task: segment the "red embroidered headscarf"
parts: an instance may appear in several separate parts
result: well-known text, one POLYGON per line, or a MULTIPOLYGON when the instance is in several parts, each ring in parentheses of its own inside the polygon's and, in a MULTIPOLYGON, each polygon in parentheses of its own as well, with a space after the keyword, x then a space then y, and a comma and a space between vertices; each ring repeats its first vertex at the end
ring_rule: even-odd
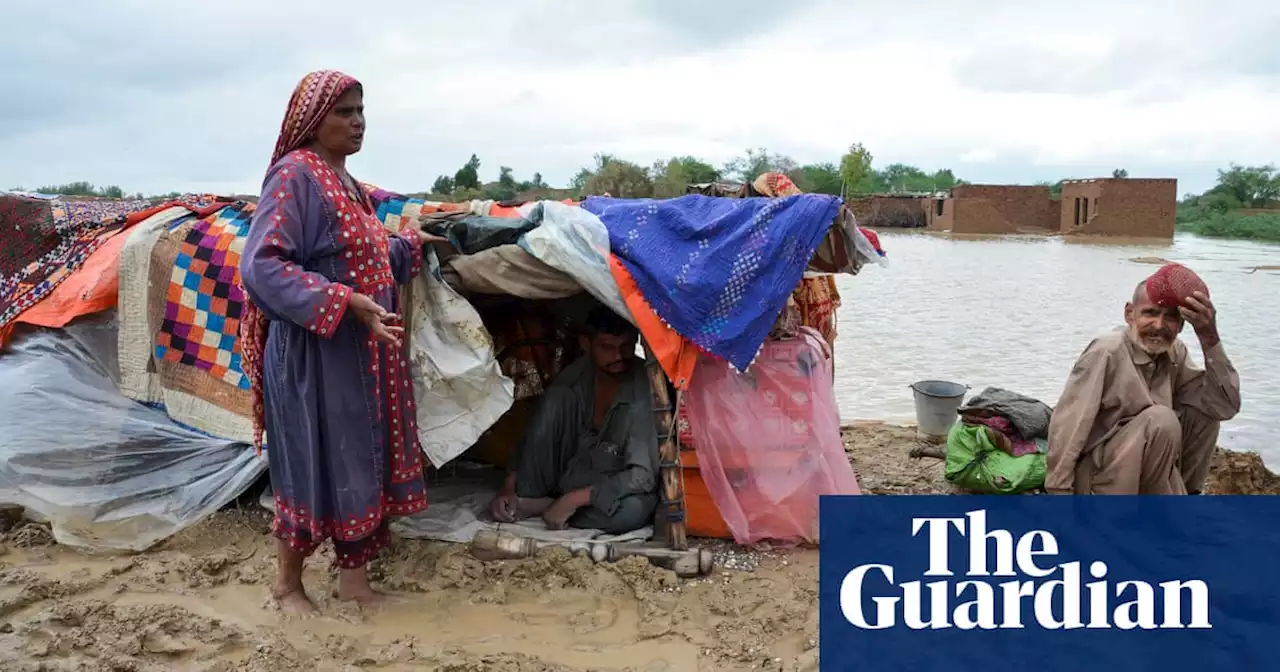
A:
MULTIPOLYGON (((271 167, 286 155, 310 142, 326 116, 333 110, 341 96, 354 86, 361 86, 357 80, 341 72, 330 70, 320 70, 305 75, 295 88, 289 101, 271 161, 271 167)), ((252 302, 242 288, 244 300, 240 330, 240 345, 244 372, 250 381, 253 404, 254 446, 260 453, 265 422, 265 413, 262 387, 263 367, 263 355, 268 333, 268 319, 252 302)))

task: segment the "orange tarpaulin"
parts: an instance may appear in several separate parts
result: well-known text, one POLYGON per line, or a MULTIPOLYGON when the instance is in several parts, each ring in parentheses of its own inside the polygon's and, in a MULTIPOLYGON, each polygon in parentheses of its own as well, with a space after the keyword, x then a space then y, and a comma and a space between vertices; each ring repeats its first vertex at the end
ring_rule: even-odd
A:
MULTIPOLYGON (((502 206, 495 202, 490 208, 489 212, 489 216, 503 218, 520 218, 518 210, 525 204, 514 206, 502 206)), ((561 203, 572 206, 576 206, 579 204, 571 199, 563 199, 561 203)))
POLYGON ((680 390, 686 389, 692 377, 699 352, 695 345, 680 335, 659 318, 644 298, 634 279, 612 253, 609 258, 610 269, 624 301, 646 342, 658 360, 670 381, 680 390))
MULTIPOLYGON (((191 207, 179 202, 171 202, 128 215, 125 225, 103 243, 74 271, 45 297, 22 313, 0 331, 0 347, 6 345, 16 325, 20 323, 49 328, 62 328, 77 318, 116 307, 119 282, 119 261, 121 249, 127 240, 127 234, 134 225, 172 207, 191 207)), ((201 210, 193 210, 198 217, 224 208, 227 203, 220 203, 201 210)))

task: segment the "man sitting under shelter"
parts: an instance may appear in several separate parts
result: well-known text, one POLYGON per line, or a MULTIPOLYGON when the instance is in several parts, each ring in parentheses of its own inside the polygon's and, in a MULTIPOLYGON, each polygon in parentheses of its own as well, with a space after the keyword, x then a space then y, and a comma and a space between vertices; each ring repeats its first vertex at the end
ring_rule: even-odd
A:
POLYGON ((607 308, 598 305, 588 316, 589 335, 579 338, 585 355, 564 369, 545 391, 511 459, 503 490, 490 502, 490 514, 498 521, 509 522, 540 515, 551 530, 568 526, 617 533, 638 529, 652 522, 657 504, 658 446, 649 381, 635 354, 639 334, 634 326, 607 308))
MULTIPOLYGON (((1199 494, 1208 476, 1221 422, 1234 418, 1241 406, 1239 379, 1220 342, 1215 311, 1206 291, 1182 291, 1190 296, 1177 296, 1164 281, 1157 292, 1149 292, 1149 285, 1159 274, 1138 285, 1130 302, 1125 305, 1126 327, 1095 339, 1082 353, 1070 374, 1050 424, 1045 489, 1054 494, 1199 494), (1194 365, 1184 344, 1178 337, 1186 322, 1192 325, 1204 352, 1204 370, 1194 365)), ((1190 274, 1184 283, 1204 287, 1191 272, 1179 266, 1175 271, 1190 274)))

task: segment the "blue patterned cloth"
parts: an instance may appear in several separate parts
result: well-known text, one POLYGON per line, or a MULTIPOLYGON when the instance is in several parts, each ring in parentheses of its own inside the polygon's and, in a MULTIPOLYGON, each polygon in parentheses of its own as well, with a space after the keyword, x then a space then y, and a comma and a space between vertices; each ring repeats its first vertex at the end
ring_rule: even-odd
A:
POLYGON ((805 194, 779 198, 725 198, 691 195, 669 200, 637 200, 590 197, 581 206, 601 218, 609 233, 611 251, 631 273, 643 295, 658 316, 695 345, 743 370, 752 362, 839 210, 842 201, 836 196, 805 194))

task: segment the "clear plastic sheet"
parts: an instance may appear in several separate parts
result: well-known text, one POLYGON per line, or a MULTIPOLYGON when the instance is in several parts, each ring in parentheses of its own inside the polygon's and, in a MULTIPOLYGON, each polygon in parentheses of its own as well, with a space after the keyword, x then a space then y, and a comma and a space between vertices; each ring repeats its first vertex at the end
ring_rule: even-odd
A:
POLYGON ((746 374, 733 371, 726 361, 703 355, 685 396, 701 477, 736 542, 746 545, 767 539, 786 543, 819 542, 819 496, 827 494, 860 495, 858 482, 844 450, 832 381, 833 369, 826 343, 813 329, 803 327, 799 338, 767 342, 746 374))
POLYGON ((634 323, 609 268, 610 243, 607 229, 598 217, 584 209, 554 201, 541 201, 531 206, 526 205, 519 210, 522 216, 532 218, 538 216, 532 211, 542 208, 541 225, 523 235, 518 244, 529 253, 546 264, 568 275, 580 283, 587 292, 616 313, 634 323))
POLYGON ((95 550, 141 551, 212 513, 244 492, 266 470, 266 461, 245 444, 212 438, 175 424, 164 411, 144 406, 123 396, 118 389, 117 330, 113 311, 81 320, 61 330, 24 330, 0 357, 0 504, 22 505, 31 516, 49 522, 58 543, 95 550))

